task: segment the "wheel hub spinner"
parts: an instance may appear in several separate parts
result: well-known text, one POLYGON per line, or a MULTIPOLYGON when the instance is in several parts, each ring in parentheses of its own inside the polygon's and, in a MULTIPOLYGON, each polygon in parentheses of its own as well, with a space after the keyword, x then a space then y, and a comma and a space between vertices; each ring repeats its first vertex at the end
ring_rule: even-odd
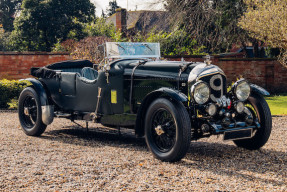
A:
POLYGON ((30 115, 29 110, 26 106, 24 109, 24 113, 27 117, 28 116, 30 115))
POLYGON ((155 129, 155 130, 158 136, 159 134, 159 136, 165 133, 161 126, 162 125, 158 125, 155 129))

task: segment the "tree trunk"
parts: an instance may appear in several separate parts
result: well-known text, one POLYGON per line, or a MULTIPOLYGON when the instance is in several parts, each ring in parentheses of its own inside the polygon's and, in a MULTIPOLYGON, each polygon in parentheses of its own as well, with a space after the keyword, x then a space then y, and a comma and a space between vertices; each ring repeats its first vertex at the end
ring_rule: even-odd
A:
POLYGON ((254 57, 257 58, 259 57, 259 44, 257 40, 256 39, 253 43, 254 51, 254 57))

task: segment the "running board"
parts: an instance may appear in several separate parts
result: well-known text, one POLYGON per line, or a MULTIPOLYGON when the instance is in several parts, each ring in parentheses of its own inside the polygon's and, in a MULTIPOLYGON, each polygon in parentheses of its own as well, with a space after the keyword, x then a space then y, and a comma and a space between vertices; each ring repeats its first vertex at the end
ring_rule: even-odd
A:
POLYGON ((70 118, 73 116, 71 114, 57 113, 55 113, 55 116, 58 118, 70 118))

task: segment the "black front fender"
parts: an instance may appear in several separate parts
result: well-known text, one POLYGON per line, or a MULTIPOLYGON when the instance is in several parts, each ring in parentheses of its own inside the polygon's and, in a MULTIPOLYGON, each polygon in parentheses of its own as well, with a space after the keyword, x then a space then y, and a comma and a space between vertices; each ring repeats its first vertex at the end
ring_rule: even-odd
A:
POLYGON ((255 92, 264 96, 269 96, 270 94, 268 91, 263 88, 259 86, 254 84, 250 84, 251 90, 253 92, 255 92))
POLYGON ((164 87, 159 89, 158 89, 150 93, 146 96, 141 104, 140 108, 138 109, 136 123, 135 131, 136 135, 140 137, 144 135, 144 124, 146 112, 151 103, 156 99, 162 97, 167 97, 176 100, 176 101, 184 103, 184 104, 188 102, 188 97, 184 94, 179 91, 170 88, 164 87))
POLYGON ((161 88, 159 89, 154 91, 149 94, 157 93, 161 93, 162 95, 166 95, 178 101, 182 102, 186 102, 188 101, 188 97, 184 94, 176 90, 169 88, 161 88))

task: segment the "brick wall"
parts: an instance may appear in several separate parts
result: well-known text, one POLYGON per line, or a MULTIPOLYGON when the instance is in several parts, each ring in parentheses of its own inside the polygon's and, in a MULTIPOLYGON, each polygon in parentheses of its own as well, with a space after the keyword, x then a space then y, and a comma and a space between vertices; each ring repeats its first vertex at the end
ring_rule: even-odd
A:
POLYGON ((60 61, 73 59, 72 58, 68 53, 38 53, 30 52, 26 53, 4 52, 0 52, 0 79, 20 79, 30 77, 29 72, 30 74, 30 68, 33 67, 40 67, 53 63, 60 61))
MULTIPOLYGON (((212 63, 220 67, 225 73, 229 82, 230 83, 237 80, 237 78, 243 77, 251 83, 257 84, 263 87, 269 91, 273 93, 287 93, 287 69, 282 66, 277 60, 273 59, 259 59, 237 58, 225 58, 215 57, 212 59, 212 63)), ((187 61, 195 61, 193 62, 203 61, 202 57, 198 56, 193 57, 185 57, 184 59, 187 61)), ((182 59, 178 57, 166 57, 166 59, 171 60, 175 60, 179 61, 182 59)))
MULTIPOLYGON (((243 77, 250 81, 249 82, 257 84, 265 88, 269 91, 274 93, 275 92, 280 93, 287 92, 287 69, 283 67, 280 63, 273 59, 253 59, 231 58, 226 58, 214 57, 212 63, 219 66, 224 71, 227 76, 229 82, 234 81, 238 78, 243 77)), ((29 77, 30 67, 39 67, 56 62, 66 60, 72 59, 68 53, 62 53, 58 54, 54 53, 6 53, 0 52, 0 79, 6 78, 9 79, 20 79, 29 77)), ((184 59, 187 61, 203 61, 202 56, 195 56, 191 57, 185 57, 184 59)), ((179 57, 166 57, 167 60, 176 60, 180 61, 182 59, 179 57)))

